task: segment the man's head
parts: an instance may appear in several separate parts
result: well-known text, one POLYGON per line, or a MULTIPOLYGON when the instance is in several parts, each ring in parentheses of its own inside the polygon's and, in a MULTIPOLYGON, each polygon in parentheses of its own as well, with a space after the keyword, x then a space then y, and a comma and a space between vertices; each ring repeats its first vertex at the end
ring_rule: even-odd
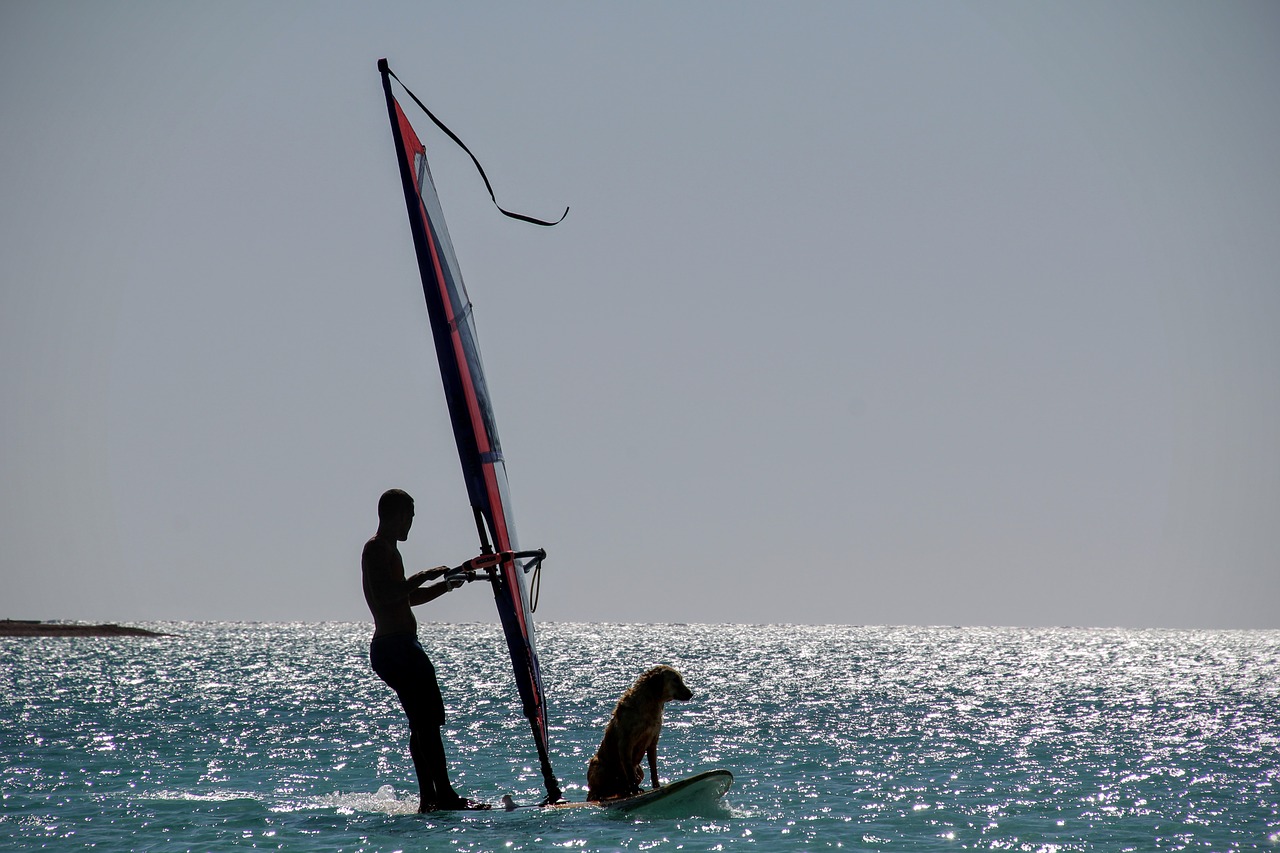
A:
POLYGON ((414 517, 414 500, 408 493, 399 489, 392 489, 385 492, 381 497, 378 504, 379 530, 401 541, 406 539, 414 517))

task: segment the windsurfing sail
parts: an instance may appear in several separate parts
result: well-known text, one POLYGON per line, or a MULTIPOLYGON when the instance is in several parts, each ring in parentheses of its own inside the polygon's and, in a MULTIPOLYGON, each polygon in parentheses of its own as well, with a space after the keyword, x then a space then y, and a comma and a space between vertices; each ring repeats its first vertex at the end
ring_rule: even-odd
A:
POLYGON ((526 570, 541 560, 537 557, 525 561, 519 551, 504 459, 480 356, 472 308, 460 272, 422 144, 392 92, 390 70, 384 58, 379 65, 434 344, 460 461, 484 554, 497 552, 496 564, 489 574, 525 715, 530 721, 549 803, 561 800, 561 792, 549 760, 547 707, 538 656, 526 570))

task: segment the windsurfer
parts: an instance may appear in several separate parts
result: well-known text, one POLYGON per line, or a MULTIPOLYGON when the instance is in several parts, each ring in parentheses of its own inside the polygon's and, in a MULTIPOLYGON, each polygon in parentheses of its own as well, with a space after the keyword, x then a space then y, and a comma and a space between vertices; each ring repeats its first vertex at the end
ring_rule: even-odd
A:
POLYGON ((383 494, 378 504, 379 524, 377 532, 365 545, 362 557, 363 592, 376 626, 370 648, 370 662, 377 675, 395 690, 408 718, 410 730, 410 752, 420 787, 420 812, 442 809, 484 809, 490 806, 461 797, 451 785, 441 733, 446 713, 433 666, 417 637, 417 622, 410 608, 433 600, 462 584, 461 580, 450 579, 424 587, 426 582, 444 575, 446 566, 419 572, 407 579, 397 543, 406 540, 414 517, 414 500, 405 492, 396 488, 383 494))

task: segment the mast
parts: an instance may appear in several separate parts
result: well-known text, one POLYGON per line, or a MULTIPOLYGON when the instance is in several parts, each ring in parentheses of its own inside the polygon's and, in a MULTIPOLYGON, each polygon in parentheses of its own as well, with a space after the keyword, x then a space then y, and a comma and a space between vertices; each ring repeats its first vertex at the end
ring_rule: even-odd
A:
POLYGON ((482 552, 504 555, 489 574, 525 715, 530 721, 549 803, 563 798, 549 759, 547 712, 525 572, 527 563, 521 563, 506 475, 506 469, 481 360, 471 308, 426 159, 426 151, 391 91, 392 72, 384 58, 379 65, 434 345, 469 501, 474 513, 482 552))

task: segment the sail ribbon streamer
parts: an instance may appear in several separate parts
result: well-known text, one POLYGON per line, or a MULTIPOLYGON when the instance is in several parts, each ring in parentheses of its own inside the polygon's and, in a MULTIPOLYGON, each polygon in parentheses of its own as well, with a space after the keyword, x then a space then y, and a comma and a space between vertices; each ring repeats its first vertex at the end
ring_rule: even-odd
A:
POLYGON ((559 219, 552 221, 544 220, 507 210, 497 203, 494 190, 480 162, 462 140, 439 119, 400 79, 389 67, 384 59, 379 62, 380 70, 384 71, 397 81, 402 88, 432 121, 441 130, 470 157, 477 169, 496 208, 507 217, 537 225, 551 227, 563 221, 569 211, 568 206, 559 219))

